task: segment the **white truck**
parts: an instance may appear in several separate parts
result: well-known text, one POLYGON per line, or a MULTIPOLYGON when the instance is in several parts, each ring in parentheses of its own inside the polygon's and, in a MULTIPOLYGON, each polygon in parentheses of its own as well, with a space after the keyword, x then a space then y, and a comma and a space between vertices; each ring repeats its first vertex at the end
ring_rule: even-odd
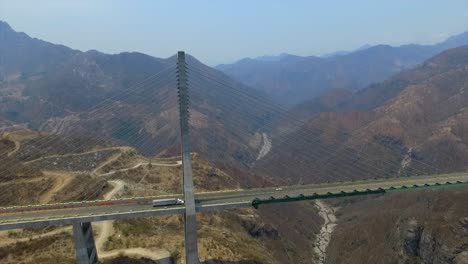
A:
POLYGON ((152 202, 152 206, 155 207, 165 206, 172 205, 177 205, 184 204, 184 200, 177 198, 170 198, 172 199, 167 199, 153 200, 152 202))

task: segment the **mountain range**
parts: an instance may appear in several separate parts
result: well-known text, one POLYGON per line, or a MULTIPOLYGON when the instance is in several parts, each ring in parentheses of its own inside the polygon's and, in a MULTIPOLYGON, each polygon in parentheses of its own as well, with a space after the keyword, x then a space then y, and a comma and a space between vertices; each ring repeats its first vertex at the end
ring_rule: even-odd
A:
MULTIPOLYGON (((460 131, 464 129, 462 113, 465 105, 463 89, 466 60, 466 48, 451 49, 424 62, 419 60, 439 50, 456 46, 468 41, 468 32, 438 44, 429 46, 409 45, 399 47, 379 46, 364 48, 346 55, 338 55, 327 58, 301 57, 284 54, 277 60, 270 58, 252 60, 267 67, 262 69, 283 69, 287 72, 300 64, 309 70, 302 73, 307 83, 313 83, 314 76, 324 76, 326 68, 319 65, 335 65, 331 69, 340 68, 344 75, 357 77, 363 86, 371 79, 383 78, 391 72, 385 62, 405 59, 405 67, 416 64, 422 65, 412 69, 399 70, 397 74, 382 82, 369 85, 356 91, 348 87, 323 88, 322 94, 311 100, 305 100, 308 96, 300 84, 294 85, 295 92, 287 94, 302 98, 302 102, 283 112, 274 109, 275 104, 261 88, 246 86, 188 55, 187 61, 191 75, 191 127, 193 150, 210 160, 218 160, 233 168, 241 164, 246 171, 255 168, 256 175, 271 176, 271 171, 285 179, 296 179, 304 168, 300 166, 280 166, 284 160, 291 160, 290 153, 305 153, 294 158, 296 162, 318 157, 305 163, 318 170, 308 181, 330 178, 330 169, 344 177, 376 177, 369 168, 368 175, 357 175, 338 164, 360 162, 360 167, 367 168, 383 161, 394 165, 382 168, 388 174, 413 174, 417 171, 425 173, 434 172, 432 167, 420 164, 433 164, 442 170, 464 169, 465 140, 460 131), (268 143, 268 134, 272 141, 272 150, 264 150, 265 159, 259 160, 262 144, 268 143), (453 150, 459 158, 450 164, 442 158, 453 150), (357 155, 347 155, 365 149, 374 157, 365 159, 357 155), (226 83, 237 90, 229 91, 222 88, 226 83), (360 69, 365 69, 368 81, 363 80, 360 69), (321 139, 317 141, 308 142, 305 137, 321 139), (270 173, 265 175, 262 170, 268 167, 270 173), (417 97, 419 104, 412 103, 417 97), (434 151, 440 145, 440 151, 434 151)), ((119 144, 129 144, 148 155, 174 155, 178 153, 178 110, 174 68, 176 57, 158 58, 139 53, 104 54, 95 50, 84 52, 32 38, 25 34, 16 32, 3 21, 0 25, 0 117, 10 122, 23 124, 30 128, 51 133, 79 137, 95 137, 119 144), (133 86, 161 71, 161 76, 154 81, 141 84, 130 93, 125 92, 133 86), (105 107, 93 108, 104 101, 105 107)), ((251 71, 256 78, 264 75, 251 71)))
POLYGON ((373 83, 380 82, 401 71, 415 66, 444 50, 468 44, 468 31, 456 36, 451 37, 444 41, 433 45, 425 45, 411 44, 395 47, 387 45, 364 46, 352 52, 340 52, 323 57, 309 56, 299 56, 283 54, 275 58, 263 59, 242 59, 235 63, 215 66, 221 70, 233 78, 244 83, 269 95, 278 103, 288 106, 294 105, 317 96, 327 91, 335 89, 344 89, 354 91, 359 90, 373 83))
MULTIPOLYGON (((0 117, 36 130, 58 134, 80 136, 88 134, 92 131, 92 136, 134 146, 144 153, 151 155, 164 153, 168 156, 178 149, 178 111, 175 68, 176 60, 175 56, 166 59, 158 58, 135 52, 110 55, 93 50, 84 52, 30 37, 24 33, 15 32, 6 22, 0 22, 0 117), (158 78, 152 76, 159 73, 158 78)), ((243 101, 240 94, 218 94, 215 84, 204 79, 195 81, 191 88, 191 122, 194 151, 201 152, 212 158, 230 158, 222 153, 232 153, 238 161, 248 163, 255 159, 259 146, 251 143, 251 135, 241 131, 251 125, 243 116, 261 119, 268 117, 269 113, 243 101), (236 111, 227 112, 226 105, 232 106, 236 111)), ((191 56, 187 56, 187 64, 216 80, 227 81, 248 95, 264 97, 263 94, 228 77, 224 74, 203 64, 191 56)))
POLYGON ((468 162, 468 130, 467 115, 468 99, 466 91, 468 87, 468 45, 457 48, 450 49, 426 61, 420 66, 404 71, 381 83, 370 86, 352 95, 326 94, 316 100, 306 102, 284 114, 284 120, 280 117, 272 133, 273 148, 270 154, 257 164, 259 171, 288 159, 289 167, 275 167, 276 174, 297 181, 304 177, 304 169, 309 168, 315 176, 309 180, 320 178, 324 180, 338 179, 382 177, 386 174, 390 175, 425 174, 466 170, 468 162), (291 115, 301 119, 300 126, 290 120, 291 115), (282 143, 285 134, 294 139, 282 143), (328 102, 318 106, 317 101, 328 102), (298 153, 293 158, 289 153, 298 153))
MULTIPOLYGON (((243 60, 235 64, 210 68, 191 56, 186 56, 189 69, 191 137, 197 175, 195 184, 202 189, 243 188, 274 184, 348 180, 460 171, 468 170, 468 45, 468 32, 434 45, 375 46, 324 57, 303 57, 286 54, 243 60)), ((76 177, 71 183, 82 187, 73 194, 65 184, 61 200, 81 199, 88 196, 94 199, 106 192, 109 187, 107 180, 125 180, 133 187, 126 190, 129 194, 147 194, 155 191, 180 190, 179 171, 170 169, 167 177, 148 157, 157 155, 163 164, 166 157, 176 158, 179 153, 178 110, 175 73, 176 57, 158 58, 139 53, 107 54, 92 50, 84 52, 33 38, 15 31, 6 23, 0 21, 0 129, 4 130, 18 124, 44 133, 22 132, 2 134, 0 145, 7 160, 15 160, 20 165, 2 179, 6 186, 17 186, 19 191, 2 192, 12 204, 20 195, 28 204, 60 182, 61 176, 76 177), (86 168, 87 175, 50 173, 54 161, 71 158, 73 165, 86 168), (45 147, 53 156, 42 158, 37 137, 62 138, 61 144, 45 147), (108 160, 100 169, 107 178, 92 176, 88 162, 108 160), (24 181, 45 177, 41 189, 13 181, 20 175, 24 181), (85 185, 92 185, 93 194, 81 193, 85 185), (107 148, 117 149, 120 156, 115 160, 107 148), (26 162, 36 158, 43 167, 30 165, 26 162), (132 145, 134 150, 117 145, 132 145), (99 149, 106 154, 94 155, 99 149)), ((326 263, 342 263, 351 258, 357 263, 385 263, 385 256, 402 263, 442 263, 446 260, 463 260, 466 249, 467 221, 464 217, 466 190, 460 189, 451 193, 434 192, 334 201, 333 206, 345 208, 339 218, 337 233, 332 238, 326 263), (397 211, 413 200, 411 210, 397 211), (352 252, 362 252, 355 259, 352 252)), ((204 232, 213 227, 212 223, 229 223, 234 228, 237 242, 248 241, 256 247, 254 253, 245 244, 235 252, 253 259, 267 259, 268 263, 315 263, 310 244, 319 230, 317 208, 311 204, 305 203, 249 212, 203 217, 204 232), (268 220, 266 225, 256 226, 258 219, 268 220)), ((117 224, 123 230, 143 225, 154 226, 154 220, 136 220, 117 224)), ((222 230, 216 241, 227 241, 222 230)), ((109 243, 119 249, 118 238, 109 243)), ((229 242, 219 252, 229 252, 229 242)), ((145 231, 137 237, 148 239, 145 231)), ((170 221, 181 224, 178 219, 164 219, 170 221)), ((128 239, 132 244, 139 239, 128 239)))

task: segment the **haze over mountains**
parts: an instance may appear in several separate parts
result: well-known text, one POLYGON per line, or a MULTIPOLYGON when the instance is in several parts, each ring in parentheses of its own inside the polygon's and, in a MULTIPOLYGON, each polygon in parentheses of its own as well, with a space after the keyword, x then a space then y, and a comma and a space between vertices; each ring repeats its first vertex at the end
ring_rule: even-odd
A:
MULTIPOLYGON (((302 177, 304 168, 300 163, 315 164, 311 166, 316 169, 312 174, 329 180, 334 174, 344 178, 363 177, 380 177, 388 173, 388 175, 427 174, 445 171, 462 171, 468 169, 468 140, 467 136, 468 126, 466 112, 468 105, 468 98, 466 92, 468 88, 468 45, 448 50, 430 59, 414 69, 404 71, 384 82, 367 88, 323 111, 295 113, 304 109, 305 102, 301 108, 291 110, 288 114, 303 117, 304 126, 288 132, 294 134, 297 139, 280 145, 274 145, 272 152, 293 153, 308 150, 304 158, 288 158, 291 162, 298 165, 278 169, 277 175, 288 175, 290 179, 302 177), (350 170, 349 164, 360 168, 358 172, 350 170), (323 148, 337 151, 324 154, 323 148), (378 176, 375 167, 381 168, 378 176)), ((279 121, 277 128, 278 132, 272 134, 272 142, 282 142, 274 136, 282 136, 282 130, 289 130, 288 121, 279 121)), ((258 166, 278 163, 287 158, 286 155, 275 155, 272 160, 267 156, 258 166)), ((314 101, 309 101, 310 109, 314 109, 314 101)))
MULTIPOLYGON (((193 57, 189 57, 191 108, 191 131, 193 150, 214 163, 200 169, 196 185, 202 189, 232 188, 312 181, 335 181, 362 178, 390 177, 466 170, 468 162, 468 77, 468 45, 468 32, 435 45, 376 46, 349 53, 327 57, 302 57, 285 54, 278 57, 260 57, 218 67, 232 77, 204 65, 193 57), (288 112, 275 107, 279 104, 287 105, 288 112)), ((12 29, 5 22, 0 22, 0 127, 22 124, 32 129, 64 136, 97 136, 117 144, 131 145, 148 156, 158 155, 176 158, 178 154, 178 109, 174 75, 175 58, 157 58, 139 53, 106 54, 96 51, 83 52, 29 37, 12 29), (156 73, 162 71, 161 76, 148 82, 141 82, 156 73), (134 84, 138 84, 131 93, 122 93, 134 84), (102 102, 106 102, 106 107, 94 109, 102 102)), ((440 209, 453 198, 466 197, 466 190, 458 190, 454 195, 446 194, 439 200, 436 192, 411 195, 418 207, 426 206, 427 210, 416 215, 406 211, 402 220, 394 202, 401 207, 403 195, 378 200, 380 206, 391 209, 388 217, 369 215, 368 208, 375 208, 370 199, 361 203, 356 200, 344 201, 340 206, 352 205, 353 212, 345 211, 343 227, 333 241, 328 263, 344 259, 355 251, 366 252, 383 262, 385 253, 404 263, 432 263, 428 260, 463 259, 467 251, 467 220, 461 218, 468 208, 464 200, 458 200, 448 217, 443 217, 444 211, 440 209), (390 251, 369 243, 375 235, 393 246, 390 251), (440 231, 431 219, 436 219, 450 228, 440 231), (419 233, 419 239, 408 240, 408 233, 419 233), (349 237, 358 237, 358 243, 348 243, 349 237), (356 235, 353 230, 368 230, 356 235), (353 249, 343 254, 343 248, 353 249)), ((270 263, 315 263, 311 245, 319 226, 315 207, 308 203, 260 211, 275 226, 254 225, 251 217, 258 214, 228 215, 237 235, 242 234, 237 242, 255 240, 255 252, 251 253, 243 243, 242 251, 250 258, 258 254, 270 263)), ((123 151, 119 159, 104 169, 121 171, 106 179, 89 177, 89 184, 104 193, 107 179, 127 180, 139 188, 129 190, 151 193, 155 190, 143 188, 150 185, 160 191, 167 185, 179 191, 179 181, 171 174, 169 183, 160 184, 159 169, 141 164, 147 157, 123 151), (133 174, 126 171, 135 166, 142 169, 133 174), (155 170, 145 179, 139 174, 155 170)), ((54 149, 54 154, 62 154, 72 151, 65 146, 89 151, 103 143, 84 138, 85 145, 71 139, 54 149)), ((15 151, 15 138, 0 141, 15 160, 28 151, 27 146, 36 143, 23 138, 23 148, 15 151)), ((211 222, 222 223, 223 216, 204 219, 210 229, 211 222)), ((154 226, 153 221, 124 224, 154 226)), ((222 230, 217 241, 227 241, 222 230)), ((359 257, 362 264, 372 258, 359 257)), ((11 202, 15 199, 14 192, 9 192, 11 202)), ((29 167, 19 167, 21 174, 29 167)), ((118 239, 112 245, 119 248, 118 239)), ((54 163, 41 163, 51 167, 54 163)))
POLYGON ((215 68, 223 71, 233 78, 268 94, 278 103, 290 106, 301 102, 306 99, 310 99, 326 91, 334 89, 345 89, 353 91, 361 89, 373 83, 382 81, 394 74, 417 65, 429 58, 444 50, 468 44, 468 31, 459 35, 451 37, 440 43, 432 45, 425 45, 411 44, 394 47, 388 45, 364 46, 353 52, 347 53, 340 52, 323 57, 310 56, 306 57, 284 54, 274 57, 270 56, 268 60, 246 58, 232 64, 219 65, 215 68))
MULTIPOLYGON (((361 159, 363 168, 382 161, 393 162, 393 167, 383 169, 392 174, 413 174, 417 171, 432 172, 408 161, 403 170, 400 165, 408 154, 421 164, 438 161, 437 165, 445 167, 437 156, 438 152, 430 153, 426 151, 436 146, 425 141, 443 119, 426 119, 436 117, 428 107, 418 110, 424 122, 415 117, 409 121, 398 120, 402 128, 392 134, 385 130, 387 120, 397 120, 388 116, 391 110, 376 110, 387 107, 388 102, 413 85, 423 85, 437 76, 453 83, 452 90, 442 90, 446 96, 456 96, 458 86, 463 86, 463 75, 450 78, 444 76, 463 68, 463 49, 451 51, 458 55, 446 59, 445 66, 430 60, 414 70, 407 70, 384 82, 372 85, 356 93, 352 90, 418 63, 431 53, 468 42, 468 32, 433 46, 409 45, 399 47, 377 46, 327 58, 301 57, 284 54, 277 58, 264 57, 253 61, 262 72, 270 74, 280 69, 288 74, 299 66, 308 70, 301 73, 305 78, 301 82, 294 78, 293 92, 281 86, 282 103, 287 103, 289 95, 299 97, 303 102, 283 113, 274 109, 274 105, 258 87, 250 88, 201 63, 189 55, 188 62, 193 77, 199 73, 212 78, 212 82, 194 78, 191 90, 191 118, 193 149, 211 160, 222 160, 232 165, 240 163, 250 167, 255 163, 265 136, 271 135, 273 142, 273 151, 255 165, 259 175, 270 177, 272 171, 284 178, 295 179, 303 168, 299 166, 285 166, 283 172, 277 166, 284 160, 289 160, 290 153, 309 153, 297 155, 296 160, 314 158, 307 165, 321 169, 307 180, 331 178, 326 168, 333 168, 335 174, 343 168, 338 165, 351 157, 342 157, 334 149, 342 149, 347 153, 370 143, 368 152, 374 151, 374 158, 361 159), (359 86, 328 87, 336 81, 321 83, 322 95, 306 102, 311 89, 305 90, 301 83, 317 84, 324 76, 359 80, 359 86), (318 145, 334 155, 330 156, 312 152, 318 145), (318 142, 303 142, 303 136, 323 138, 318 142), (237 92, 225 90, 219 83, 238 88, 237 92), (396 61, 403 62, 404 67, 394 68, 396 61), (269 173, 260 173, 268 163, 269 173), (390 145, 381 144, 383 139, 391 141, 390 145), (287 144, 281 144, 283 138, 290 139, 287 144), (329 165, 325 167, 320 165, 325 159, 329 165), (292 124, 297 119, 304 123, 292 124), (357 137, 354 130, 360 133, 357 137)), ((4 119, 43 131, 66 135, 81 136, 91 130, 99 137, 133 146, 147 154, 176 154, 178 147, 178 112, 174 69, 162 73, 161 79, 141 85, 130 94, 120 94, 130 86, 175 64, 175 58, 160 59, 138 53, 125 53, 110 55, 94 51, 83 52, 31 38, 23 33, 17 33, 5 23, 0 23, 0 54, 2 58, 0 65, 0 114, 4 119), (92 109, 102 101, 106 102, 106 108, 92 109)), ((350 178, 361 176, 347 170, 340 176, 350 178)), ((406 105, 417 96, 425 98, 422 90, 401 105, 406 105)), ((457 109, 446 109, 449 117, 456 114, 457 109)), ((257 78, 265 75, 254 70, 250 73, 257 78)), ((433 60, 447 57, 446 52, 433 60)), ((448 106, 442 104, 436 109, 441 110, 448 106)), ((367 177, 375 177, 371 169, 367 177)), ((461 96, 458 105, 465 102, 461 96)), ((272 78, 273 83, 283 83, 272 78)))
MULTIPOLYGON (((34 129, 62 134, 93 131, 102 137, 130 144, 149 154, 155 154, 176 149, 178 137, 178 117, 177 94, 175 84, 175 57, 164 59, 152 57, 141 53, 124 53, 109 55, 94 50, 83 52, 29 37, 24 33, 15 32, 7 23, 0 22, 0 96, 0 116, 17 123, 22 123, 34 129), (136 133, 146 140, 133 141, 129 136, 129 131, 136 133), (165 69, 155 81, 142 81, 165 69), (104 101, 107 108, 92 108, 104 101), (134 88, 132 93, 123 93, 130 88, 134 88)), ((249 125, 241 116, 254 115, 260 117, 269 115, 250 104, 239 105, 242 101, 240 95, 230 95, 214 94, 215 89, 212 83, 198 80, 193 86, 191 92, 196 103, 191 106, 193 134, 198 140, 194 141, 194 149, 198 151, 207 145, 206 141, 217 141, 220 149, 227 148, 247 162, 255 159, 258 146, 251 146, 249 138, 236 131, 249 125), (229 112, 220 106, 237 104, 237 113, 229 112)), ((199 71, 202 71, 216 79, 227 79, 234 85, 248 94, 260 96, 259 92, 228 78, 223 74, 204 65, 192 57, 188 56, 188 63, 199 71)), ((213 158, 219 154, 213 152, 213 158)))

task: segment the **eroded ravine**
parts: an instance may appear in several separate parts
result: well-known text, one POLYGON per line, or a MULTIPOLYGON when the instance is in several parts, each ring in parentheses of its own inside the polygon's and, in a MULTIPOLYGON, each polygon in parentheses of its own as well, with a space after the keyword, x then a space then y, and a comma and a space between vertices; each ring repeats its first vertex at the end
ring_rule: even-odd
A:
POLYGON ((314 243, 314 251, 317 257, 317 264, 323 264, 326 258, 326 250, 330 241, 332 233, 336 226, 337 219, 335 214, 338 208, 334 208, 330 206, 326 203, 320 200, 316 200, 316 206, 319 211, 319 215, 324 221, 323 225, 314 243))

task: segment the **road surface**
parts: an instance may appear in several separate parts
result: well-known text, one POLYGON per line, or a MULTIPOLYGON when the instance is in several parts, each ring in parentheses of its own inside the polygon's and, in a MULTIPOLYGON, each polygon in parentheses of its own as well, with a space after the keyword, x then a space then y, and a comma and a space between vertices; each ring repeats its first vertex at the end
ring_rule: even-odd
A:
MULTIPOLYGON (((0 230, 51 225, 64 225, 79 222, 89 222, 172 214, 181 214, 185 209, 183 205, 178 205, 163 207, 152 207, 152 200, 164 198, 182 198, 182 194, 176 194, 165 196, 130 198, 111 200, 91 201, 68 203, 0 208, 0 230)), ((273 187, 265 188, 223 191, 199 193, 195 195, 197 211, 209 211, 235 208, 250 207, 254 198, 267 199, 271 197, 282 198, 287 195, 292 197, 301 195, 325 195, 329 193, 351 192, 355 190, 362 191, 368 189, 374 190, 380 188, 387 190, 404 186, 410 187, 414 185, 421 186, 425 184, 431 185, 460 182, 468 183, 468 173, 455 173, 426 176, 417 176, 397 178, 316 184, 289 186, 278 188, 273 187)))

